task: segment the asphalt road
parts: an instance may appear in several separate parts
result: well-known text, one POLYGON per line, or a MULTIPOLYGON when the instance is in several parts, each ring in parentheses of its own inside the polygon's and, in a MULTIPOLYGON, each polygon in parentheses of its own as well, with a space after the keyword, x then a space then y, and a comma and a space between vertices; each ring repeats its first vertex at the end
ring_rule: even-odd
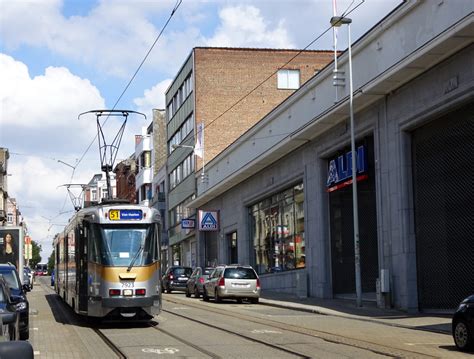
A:
POLYGON ((147 324, 115 323, 91 323, 73 313, 54 292, 49 284, 49 277, 38 278, 34 291, 29 295, 31 312, 31 341, 38 358, 58 357, 65 358, 108 358, 112 357, 133 358, 173 357, 178 358, 375 358, 383 357, 418 358, 472 358, 472 355, 458 352, 453 345, 452 338, 448 335, 396 327, 370 322, 326 315, 322 315, 257 304, 238 304, 232 300, 221 303, 205 302, 201 299, 187 298, 181 293, 163 294, 163 312, 147 324))

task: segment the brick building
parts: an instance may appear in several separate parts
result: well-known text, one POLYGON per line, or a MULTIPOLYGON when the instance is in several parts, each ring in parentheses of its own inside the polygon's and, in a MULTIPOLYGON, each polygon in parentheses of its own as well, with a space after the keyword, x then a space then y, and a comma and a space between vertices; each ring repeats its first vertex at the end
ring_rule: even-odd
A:
POLYGON ((132 156, 120 162, 115 166, 114 171, 116 178, 116 184, 117 198, 130 200, 130 203, 136 203, 135 177, 136 171, 136 167, 135 160, 132 156))
MULTIPOLYGON (((329 51, 313 51, 262 49, 224 48, 199 48, 193 49, 176 76, 166 93, 166 109, 168 156, 167 169, 169 184, 168 194, 169 240, 173 264, 196 265, 203 261, 206 252, 206 262, 210 263, 218 259, 214 248, 206 248, 204 237, 198 244, 195 229, 181 229, 181 220, 185 218, 195 218, 195 211, 185 206, 195 198, 197 174, 205 163, 216 157, 227 147, 303 84, 328 64, 333 59, 333 53, 329 51), (195 157, 193 151, 195 140, 202 132, 196 130, 203 127, 203 158, 195 157)), ((268 136, 282 136, 282 133, 274 133, 269 129, 268 136)))

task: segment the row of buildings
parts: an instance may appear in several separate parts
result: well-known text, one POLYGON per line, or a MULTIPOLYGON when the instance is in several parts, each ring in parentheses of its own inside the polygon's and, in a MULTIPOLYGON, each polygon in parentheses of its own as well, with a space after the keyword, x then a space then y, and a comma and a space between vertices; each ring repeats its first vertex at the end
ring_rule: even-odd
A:
POLYGON ((0 147, 0 227, 5 226, 25 226, 26 230, 26 223, 24 223, 23 218, 19 209, 17 202, 15 198, 9 196, 8 189, 8 178, 10 175, 8 171, 9 152, 7 148, 0 147))
MULTIPOLYGON (((153 121, 135 140, 135 154, 115 167, 117 196, 158 208, 164 219, 162 238, 162 266, 176 264, 194 266, 236 262, 253 265, 260 275, 263 289, 321 298, 354 298, 356 290, 351 175, 349 51, 338 55, 338 96, 334 84, 333 53, 328 51, 218 48, 194 48, 166 92, 166 110, 154 110, 153 121), (205 222, 211 219, 211 232, 205 222)), ((412 312, 423 310, 451 310, 464 297, 474 292, 474 210, 474 161, 474 21, 472 1, 411 1, 401 4, 352 45, 353 95, 359 207, 361 282, 363 299, 412 312)))

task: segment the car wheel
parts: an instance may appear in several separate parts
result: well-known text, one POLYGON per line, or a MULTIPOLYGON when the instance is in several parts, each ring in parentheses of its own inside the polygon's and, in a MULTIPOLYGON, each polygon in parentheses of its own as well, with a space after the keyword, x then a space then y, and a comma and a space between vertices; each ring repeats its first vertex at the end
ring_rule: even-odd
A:
POLYGON ((216 288, 215 293, 215 301, 216 303, 220 303, 222 302, 222 298, 219 296, 218 291, 216 288))
POLYGON ((258 304, 259 302, 259 298, 250 298, 250 302, 253 304, 258 304))
POLYGON ((466 322, 464 320, 460 320, 455 323, 453 332, 453 336, 455 344, 457 348, 463 351, 467 351, 473 347, 473 337, 466 322))
POLYGON ((203 300, 207 302, 208 300, 209 302, 209 295, 208 297, 206 289, 204 289, 203 294, 203 300))
POLYGON ((200 295, 199 291, 197 287, 195 287, 194 290, 194 294, 195 298, 199 298, 200 296, 200 295))
POLYGON ((25 330, 20 332, 19 339, 22 340, 28 340, 29 338, 29 330, 28 328, 25 330))
POLYGON ((189 293, 189 289, 190 288, 186 287, 186 292, 185 293, 186 297, 190 297, 191 295, 190 291, 189 293))

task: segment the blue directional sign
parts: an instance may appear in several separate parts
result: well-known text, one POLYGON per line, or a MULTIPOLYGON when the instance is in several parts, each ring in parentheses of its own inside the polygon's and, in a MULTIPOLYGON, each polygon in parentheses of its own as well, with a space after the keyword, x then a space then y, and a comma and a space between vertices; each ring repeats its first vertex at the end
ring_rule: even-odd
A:
POLYGON ((183 219, 181 222, 181 228, 184 229, 195 229, 195 220, 193 219, 189 219, 189 218, 187 219, 183 219))
POLYGON ((207 211, 199 210, 199 230, 202 231, 216 231, 219 229, 218 216, 218 211, 207 211))

